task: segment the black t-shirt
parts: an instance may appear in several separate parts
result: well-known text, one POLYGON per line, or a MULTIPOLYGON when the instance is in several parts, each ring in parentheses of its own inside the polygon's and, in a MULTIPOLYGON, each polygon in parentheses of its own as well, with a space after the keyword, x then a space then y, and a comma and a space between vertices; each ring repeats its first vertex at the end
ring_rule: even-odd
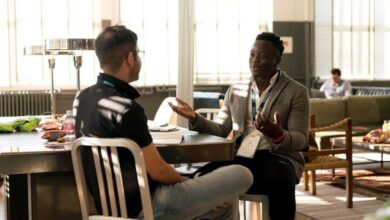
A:
MULTIPOLYGON (((131 85, 107 74, 101 73, 98 77, 97 84, 83 90, 75 99, 74 106, 76 109, 76 138, 83 136, 108 138, 121 137, 128 138, 134 141, 142 148, 152 143, 152 138, 148 130, 147 121, 143 108, 135 101, 140 95, 131 85)), ((134 163, 134 159, 131 152, 126 149, 119 148, 118 152, 123 178, 123 183, 125 190, 127 209, 129 217, 134 218, 141 212, 142 206, 134 163)), ((102 213, 96 174, 91 149, 86 147, 82 152, 83 166, 84 164, 88 187, 92 194, 99 212, 102 213)), ((158 183, 148 177, 150 191, 152 196, 158 183)))

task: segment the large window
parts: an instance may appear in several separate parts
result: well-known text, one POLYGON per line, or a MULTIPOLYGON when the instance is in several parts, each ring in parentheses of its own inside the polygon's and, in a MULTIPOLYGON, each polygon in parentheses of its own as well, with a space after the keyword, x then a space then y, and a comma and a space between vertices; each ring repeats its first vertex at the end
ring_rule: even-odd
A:
POLYGON ((250 76, 249 63, 249 53, 256 36, 262 31, 270 31, 270 23, 272 20, 272 1, 264 0, 195 0, 195 23, 194 27, 195 35, 195 47, 194 82, 199 84, 216 83, 229 83, 246 79, 250 76))
POLYGON ((390 1, 382 0, 315 0, 315 33, 316 39, 315 43, 316 59, 316 74, 323 78, 327 78, 332 67, 337 67, 342 70, 344 77, 352 79, 389 79, 390 76, 385 74, 390 72, 390 64, 384 59, 389 56, 390 44, 388 39, 390 39, 390 15, 384 10, 390 6, 390 1))
POLYGON ((178 71, 178 0, 128 0, 120 0, 120 22, 137 33, 138 37, 138 44, 140 49, 145 51, 140 78, 134 85, 144 86, 155 85, 171 85, 177 83, 178 71))
MULTIPOLYGON (((125 25, 136 32, 139 38, 139 48, 146 51, 143 60, 142 73, 136 86, 175 85, 178 77, 179 25, 179 0, 118 0, 114 1, 82 0, 1 0, 0 5, 0 48, 0 88, 24 89, 45 88, 50 88, 50 70, 48 64, 48 56, 30 56, 24 55, 23 50, 25 46, 36 45, 43 45, 44 39, 63 38, 94 38, 101 31, 101 27, 108 19, 113 24, 120 23, 125 25)), ((194 84, 220 84, 243 80, 249 77, 248 57, 251 46, 257 34, 262 31, 271 29, 272 15, 272 1, 266 0, 191 0, 194 12, 194 24, 187 29, 194 37, 194 49, 186 49, 190 57, 194 57, 194 84)), ((76 70, 73 65, 73 60, 71 56, 56 56, 56 66, 54 70, 55 88, 61 88, 76 89, 76 70)), ((83 55, 83 64, 81 68, 81 85, 85 87, 95 82, 99 69, 98 62, 93 52, 84 51, 83 55)))
MULTIPOLYGON (((17 89, 21 89, 40 88, 44 87, 49 88, 50 82, 50 71, 48 65, 48 58, 51 56, 30 56, 24 55, 24 47, 32 45, 43 45, 44 39, 67 38, 93 38, 96 33, 98 23, 94 22, 94 0, 88 0, 81 1, 73 0, 58 0, 54 1, 48 0, 7 0, 1 1, 0 26, 1 32, 0 41, 1 47, 0 58, 1 62, 0 69, 1 75, 0 86, 17 89)), ((76 71, 73 65, 72 56, 55 56, 56 64, 54 71, 54 80, 56 88, 76 88, 76 71)), ((93 52, 83 52, 83 65, 81 71, 81 80, 83 84, 89 83, 95 79, 96 65, 93 52)))

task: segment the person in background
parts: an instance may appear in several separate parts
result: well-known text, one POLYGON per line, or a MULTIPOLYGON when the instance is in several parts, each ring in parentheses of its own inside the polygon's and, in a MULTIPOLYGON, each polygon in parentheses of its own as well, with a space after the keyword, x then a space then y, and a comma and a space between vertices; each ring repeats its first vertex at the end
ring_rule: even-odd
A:
POLYGON ((307 88, 292 79, 283 71, 278 68, 284 49, 283 43, 277 35, 273 33, 265 32, 257 36, 250 52, 249 63, 252 78, 246 82, 230 86, 225 96, 224 103, 215 120, 211 121, 194 112, 188 104, 177 98, 177 105, 170 103, 172 109, 180 115, 188 119, 190 129, 205 133, 213 134, 217 136, 226 137, 233 131, 233 136, 238 150, 233 161, 221 162, 212 162, 200 169, 198 173, 206 173, 214 168, 231 164, 240 164, 250 168, 255 181, 247 193, 268 195, 270 218, 274 220, 294 220, 296 208, 295 197, 295 186, 299 181, 303 171, 304 163, 304 158, 301 151, 305 149, 308 140, 309 118, 309 100, 307 88))
POLYGON ((332 99, 333 98, 337 98, 351 96, 352 94, 352 88, 350 82, 346 80, 341 79, 341 70, 337 68, 333 68, 331 71, 331 78, 325 81, 321 87, 319 91, 324 92, 326 98, 332 99))
MULTIPOLYGON (((96 84, 85 89, 78 94, 74 103, 74 110, 76 122, 76 137, 86 136, 91 137, 109 138, 124 137, 135 141, 142 149, 149 180, 149 185, 153 203, 154 219, 181 220, 187 220, 196 218, 205 219, 239 219, 238 204, 238 196, 246 191, 252 183, 253 177, 248 169, 239 165, 234 165, 215 170, 207 175, 192 179, 185 178, 176 172, 160 155, 148 130, 147 121, 143 108, 135 100, 141 95, 129 83, 138 80, 142 63, 139 55, 142 51, 137 47, 137 34, 121 25, 106 27, 95 40, 95 49, 102 71, 98 77, 96 84)), ((141 201, 134 163, 134 159, 128 150, 120 148, 118 153, 122 171, 129 218, 143 218, 141 201)), ((98 210, 101 214, 101 208, 97 185, 96 174, 91 149, 85 148, 82 153, 88 187, 95 201, 98 210)))

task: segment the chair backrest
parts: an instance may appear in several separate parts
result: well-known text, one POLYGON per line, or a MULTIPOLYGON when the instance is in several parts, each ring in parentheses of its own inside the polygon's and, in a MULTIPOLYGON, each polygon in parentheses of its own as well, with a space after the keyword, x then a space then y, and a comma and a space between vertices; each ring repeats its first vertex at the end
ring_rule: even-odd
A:
POLYGON ((160 105, 156 113, 153 121, 157 124, 159 125, 168 124, 176 125, 177 124, 177 120, 176 119, 177 115, 171 108, 168 104, 168 102, 176 102, 175 97, 166 97, 160 105))
POLYGON ((316 127, 316 123, 315 114, 311 114, 310 117, 310 126, 309 141, 309 145, 314 139, 315 146, 319 147, 315 141, 315 133, 317 132, 334 130, 339 128, 344 127, 346 144, 344 148, 348 151, 352 152, 352 119, 350 118, 345 118, 333 124, 321 127, 316 127))
POLYGON ((81 154, 81 149, 84 147, 90 146, 92 150, 93 158, 98 181, 98 185, 103 215, 107 216, 109 215, 108 208, 110 208, 112 216, 128 218, 127 212, 125 196, 121 170, 118 155, 117 148, 126 148, 133 154, 134 158, 138 184, 140 188, 140 192, 145 219, 152 220, 153 216, 152 204, 150 196, 147 174, 141 149, 134 141, 124 138, 98 138, 82 137, 72 142, 72 159, 80 202, 83 220, 87 220, 89 215, 89 208, 88 192, 81 154), (114 190, 114 182, 116 186, 114 190), (109 195, 105 195, 107 191, 109 195))
POLYGON ((214 120, 216 117, 220 109, 218 108, 198 108, 200 109, 195 110, 195 112, 205 116, 208 120, 214 120))

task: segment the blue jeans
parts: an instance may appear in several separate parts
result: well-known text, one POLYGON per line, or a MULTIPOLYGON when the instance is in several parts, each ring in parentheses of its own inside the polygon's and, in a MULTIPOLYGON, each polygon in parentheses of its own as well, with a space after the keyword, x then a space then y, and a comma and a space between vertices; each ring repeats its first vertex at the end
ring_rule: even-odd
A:
MULTIPOLYGON (((202 176, 172 185, 161 185, 156 190, 153 199, 153 205, 154 219, 159 220, 188 220, 196 218, 203 219, 212 219, 216 220, 223 219, 239 220, 238 200, 238 196, 246 192, 252 184, 253 180, 251 172, 245 167, 238 165, 231 165, 219 168, 212 172, 202 176), (213 211, 217 206, 226 202, 230 204, 226 207, 217 211, 213 211)), ((139 217, 143 218, 142 212, 139 217)))

